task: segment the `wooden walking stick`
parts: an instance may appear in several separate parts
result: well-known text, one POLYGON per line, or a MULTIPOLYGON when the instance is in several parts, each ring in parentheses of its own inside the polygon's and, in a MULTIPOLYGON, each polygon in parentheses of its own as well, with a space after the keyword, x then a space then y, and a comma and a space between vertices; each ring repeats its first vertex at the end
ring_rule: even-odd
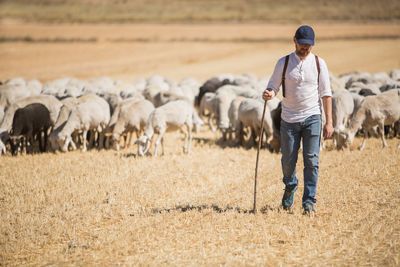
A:
POLYGON ((264 102, 264 107, 261 122, 261 127, 259 139, 258 144, 257 154, 256 161, 255 172, 254 191, 254 196, 253 209, 253 213, 256 213, 256 204, 257 186, 257 176, 258 170, 259 154, 262 143, 263 135, 263 126, 266 108, 267 101, 264 102))

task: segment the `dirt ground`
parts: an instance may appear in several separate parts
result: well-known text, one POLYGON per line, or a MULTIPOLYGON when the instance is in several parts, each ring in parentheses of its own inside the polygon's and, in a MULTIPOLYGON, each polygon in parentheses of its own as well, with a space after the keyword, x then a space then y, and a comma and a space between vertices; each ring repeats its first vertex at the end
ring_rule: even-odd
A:
MULTIPOLYGON (((220 142, 218 133, 214 133, 204 126, 194 139, 191 154, 182 154, 183 138, 178 132, 165 135, 166 156, 136 158, 136 146, 119 152, 110 150, 33 155, 7 156, 0 157, 0 266, 33 265, 114 265, 189 266, 210 265, 249 266, 315 265, 400 266, 400 185, 399 180, 400 166, 399 139, 388 139, 389 148, 382 149, 381 140, 371 138, 362 152, 357 149, 361 142, 359 137, 349 149, 342 151, 327 149, 320 153, 320 175, 317 194, 316 216, 302 216, 301 199, 303 189, 302 158, 300 153, 297 174, 300 182, 292 212, 282 211, 280 206, 283 189, 281 178, 280 156, 263 149, 260 154, 257 214, 249 214, 252 208, 256 150, 229 146, 220 142)), ((157 74, 176 79, 192 76, 201 81, 219 73, 235 73, 252 72, 260 76, 270 74, 278 58, 292 51, 293 45, 291 39, 297 25, 26 25, 4 22, 0 26, 0 37, 8 37, 0 45, 0 80, 14 77, 37 78, 43 81, 68 76, 86 79, 98 76, 108 76, 125 80, 157 74), (31 37, 30 42, 10 42, 10 38, 31 37), (81 38, 79 42, 65 42, 69 38, 81 38), (95 37, 92 43, 83 41, 95 37)), ((396 25, 317 25, 315 29, 320 39, 313 51, 325 59, 331 71, 337 75, 350 71, 387 72, 400 66, 400 38, 377 38, 398 35, 400 27, 396 25), (358 34, 356 39, 349 38, 358 34)))
MULTIPOLYGON (((159 74, 169 78, 180 79, 193 76, 201 81, 220 73, 229 73, 240 74, 246 72, 251 72, 259 76, 271 75, 277 59, 293 51, 292 37, 298 25, 271 25, 257 24, 243 25, 239 24, 197 25, 50 25, 36 24, 30 25, 7 21, 0 24, 0 36, 6 40, 29 37, 32 42, 0 42, 0 55, 2 62, 0 69, 1 79, 8 79, 13 77, 36 78, 42 81, 68 76, 84 79, 100 76, 108 76, 128 81, 137 77, 147 77, 153 74, 159 74), (75 42, 66 42, 73 39, 81 41, 75 42), (57 38, 65 42, 56 42, 57 38), (85 40, 95 40, 92 42, 85 42, 85 40)), ((350 71, 387 72, 395 68, 400 68, 400 55, 397 50, 400 45, 400 25, 383 24, 379 25, 337 25, 324 24, 315 26, 317 40, 313 52, 326 60, 330 71, 337 76, 350 71)))

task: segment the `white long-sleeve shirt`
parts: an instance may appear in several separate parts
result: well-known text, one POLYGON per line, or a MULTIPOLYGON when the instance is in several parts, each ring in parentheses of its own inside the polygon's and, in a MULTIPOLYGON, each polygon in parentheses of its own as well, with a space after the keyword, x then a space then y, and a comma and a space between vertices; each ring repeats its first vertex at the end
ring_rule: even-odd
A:
MULTIPOLYGON (((318 57, 320 65, 320 69, 319 86, 318 83, 318 72, 314 53, 310 53, 303 61, 294 52, 290 54, 285 77, 285 96, 282 101, 282 113, 281 118, 287 122, 292 123, 304 121, 307 117, 318 114, 321 114, 322 108, 321 98, 325 96, 332 96, 330 85, 329 75, 327 66, 325 62, 322 58, 318 57)), ((281 57, 277 63, 268 84, 267 88, 271 88, 277 94, 281 85, 282 79, 282 74, 286 57, 281 57)))

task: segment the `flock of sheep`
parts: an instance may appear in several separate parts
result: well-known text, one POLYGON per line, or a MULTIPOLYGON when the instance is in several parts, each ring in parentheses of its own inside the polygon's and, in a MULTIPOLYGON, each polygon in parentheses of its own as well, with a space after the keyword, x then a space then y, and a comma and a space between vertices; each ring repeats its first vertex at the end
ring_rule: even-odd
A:
MULTIPOLYGON (((223 74, 211 78, 202 84, 192 77, 178 81, 155 75, 146 79, 141 78, 129 83, 102 77, 83 81, 72 78, 63 78, 50 81, 43 84, 37 80, 26 80, 22 78, 11 79, 0 85, 0 156, 10 150, 12 155, 16 155, 20 152, 33 153, 39 148, 41 152, 59 150, 65 152, 78 149, 85 151, 89 148, 108 149, 112 147, 119 150, 122 142, 125 147, 132 145, 133 134, 136 134, 137 154, 141 156, 150 153, 151 143, 155 145, 153 155, 157 155, 160 143, 164 154, 163 138, 166 131, 180 130, 185 134, 184 153, 190 153, 193 132, 197 132, 206 119, 211 130, 221 132, 223 141, 235 145, 254 145, 259 135, 264 104, 261 95, 268 82, 268 77, 259 78, 252 74, 246 73, 241 75, 223 74), (154 142, 153 137, 158 135, 154 142)), ((352 143, 356 134, 361 133, 365 136, 360 149, 364 149, 367 136, 379 136, 382 140, 383 146, 387 146, 385 132, 395 137, 400 133, 400 70, 392 70, 389 74, 384 72, 375 74, 354 72, 336 77, 331 75, 333 98, 334 145, 341 150, 352 143)), ((277 97, 267 103, 263 125, 265 136, 265 147, 278 153, 280 146, 280 124, 281 100, 277 97)))

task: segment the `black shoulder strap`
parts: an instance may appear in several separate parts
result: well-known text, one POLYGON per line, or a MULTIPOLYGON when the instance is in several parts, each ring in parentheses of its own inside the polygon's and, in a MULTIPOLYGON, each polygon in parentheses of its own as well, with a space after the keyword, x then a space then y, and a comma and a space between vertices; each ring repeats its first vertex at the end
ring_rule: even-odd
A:
POLYGON ((285 97, 285 77, 288 64, 289 59, 289 55, 288 54, 285 58, 285 62, 282 74, 282 80, 281 85, 282 83, 282 89, 283 97, 285 97))
POLYGON ((315 55, 316 64, 318 73, 318 80, 317 81, 319 87, 320 70, 320 67, 319 60, 317 55, 315 55))

